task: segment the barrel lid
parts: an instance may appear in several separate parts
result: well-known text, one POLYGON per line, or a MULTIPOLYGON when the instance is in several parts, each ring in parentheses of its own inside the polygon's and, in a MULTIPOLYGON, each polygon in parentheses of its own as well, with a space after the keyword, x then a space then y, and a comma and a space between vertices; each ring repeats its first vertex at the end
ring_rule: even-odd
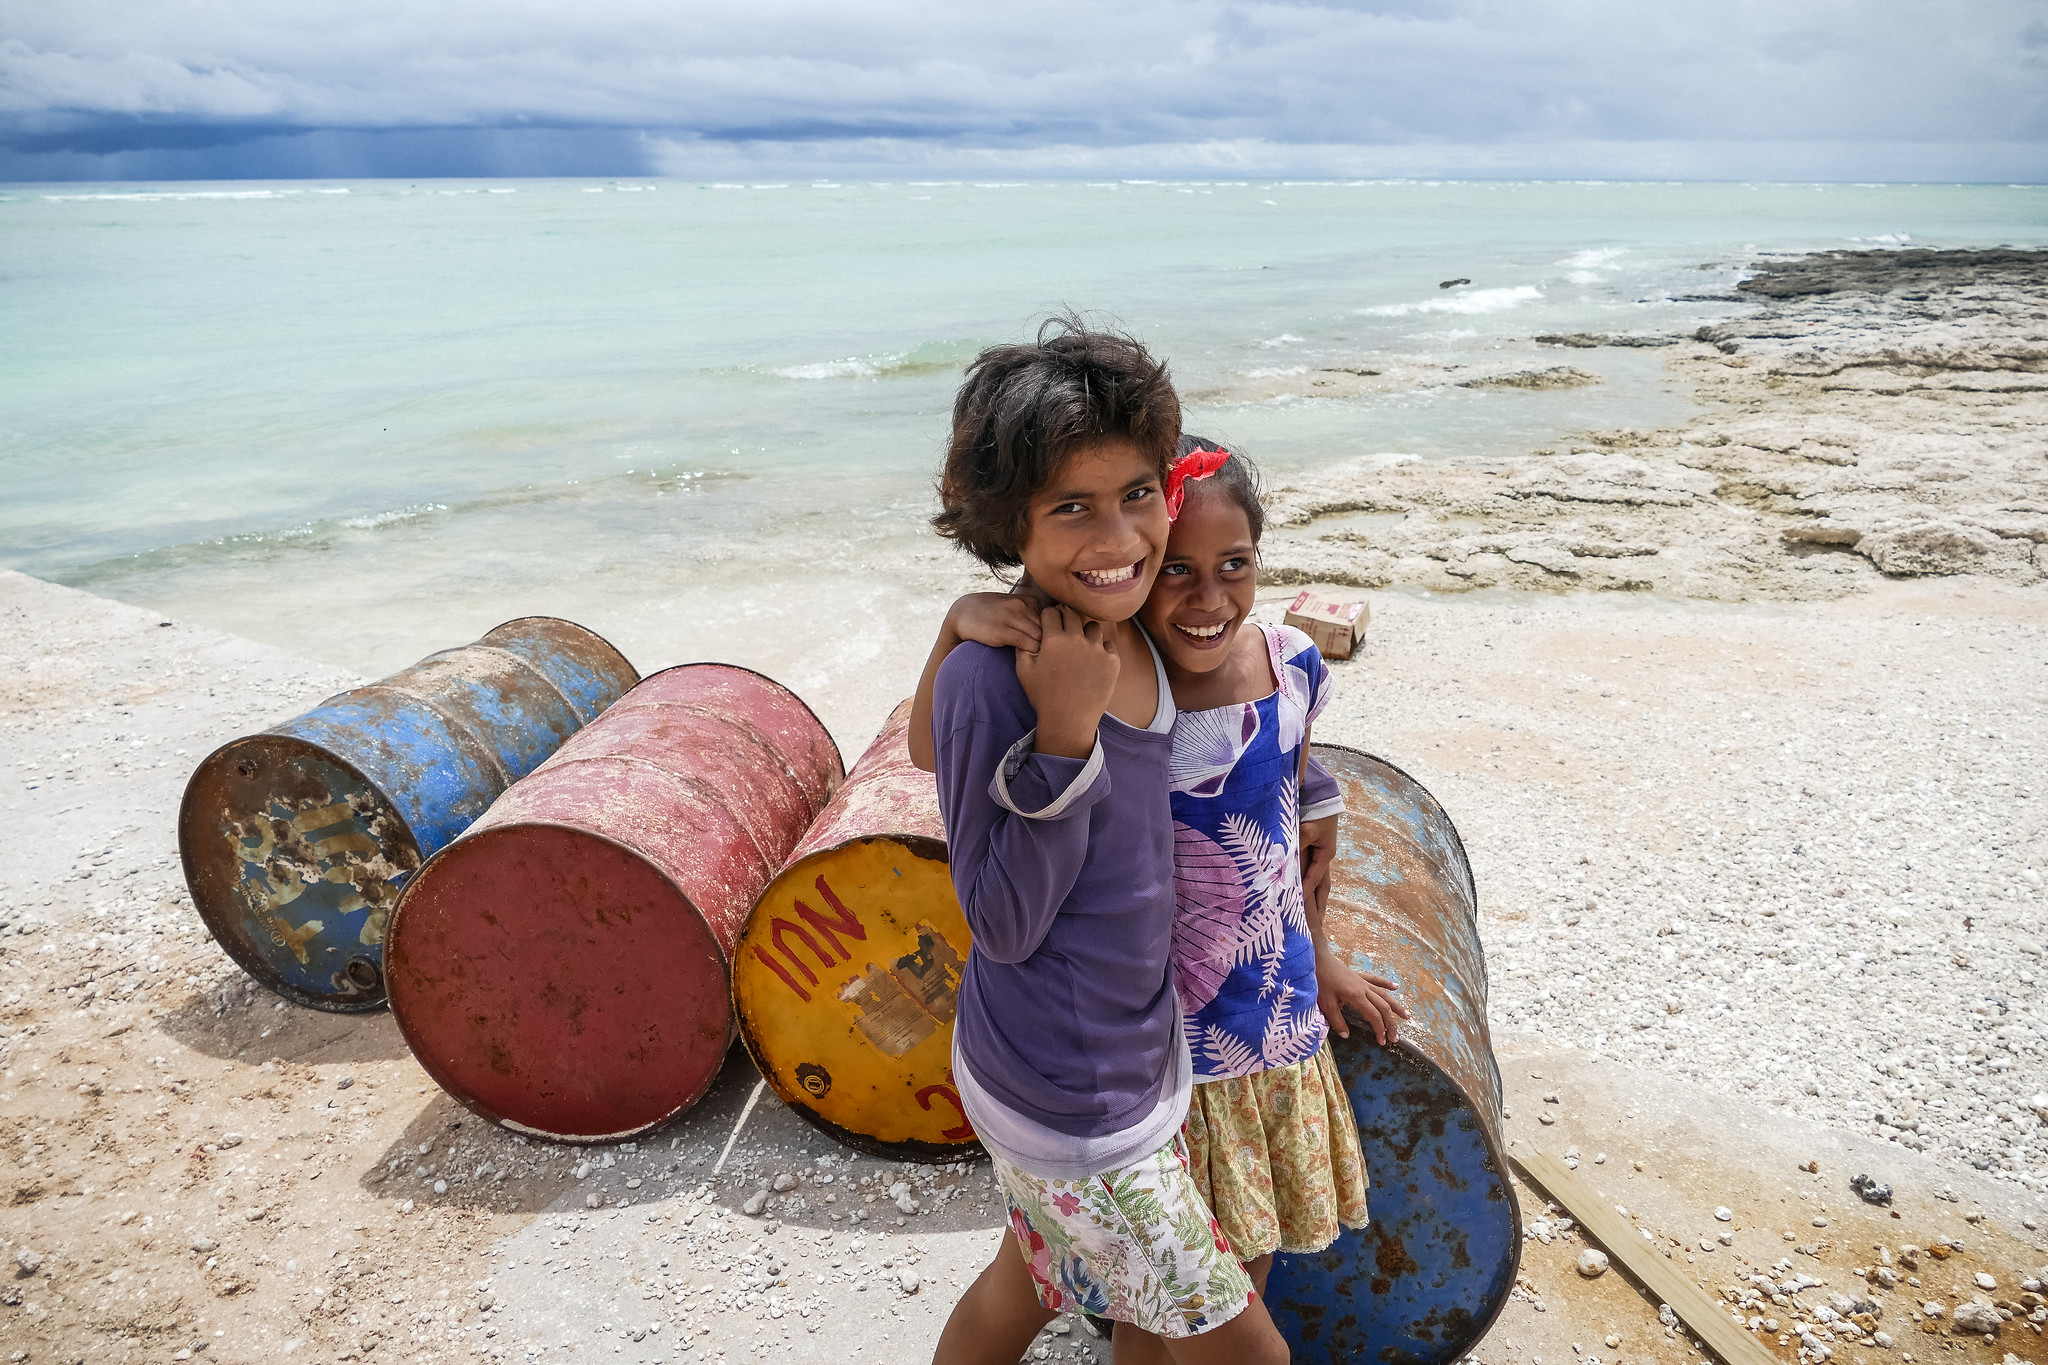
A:
POLYGON ((1483 1115, 1486 1102, 1475 1104, 1453 1078, 1406 1038, 1392 1049, 1379 1047, 1365 1028, 1354 1026, 1349 1040, 1332 1036, 1328 1042, 1355 1116, 1370 1184, 1368 1227, 1343 1230, 1334 1245, 1316 1254, 1276 1254, 1266 1291, 1268 1309, 1298 1358, 1394 1365, 1455 1365, 1483 1338, 1513 1292, 1522 1246, 1519 1206, 1504 1157, 1483 1115))
POLYGON ((617 1140, 655 1127, 693 1104, 714 1080, 732 1038, 725 961, 715 936, 685 894, 644 856, 601 834, 557 824, 522 823, 477 830, 435 855, 407 887, 392 921, 386 968, 393 1012, 412 1052, 437 1083, 474 1112, 514 1130, 572 1143, 617 1140))
POLYGON ((734 1009, 747 1049, 773 1090, 797 1115, 849 1146, 886 1158, 941 1162, 979 1154, 981 1149, 960 1102, 951 1071, 951 1042, 958 988, 971 937, 953 891, 943 843, 920 836, 875 835, 851 839, 792 863, 764 890, 735 948, 732 979, 734 1009))
POLYGON ((293 1002, 330 1011, 357 1012, 382 1007, 384 938, 403 880, 421 865, 418 842, 399 810, 352 764, 316 743, 290 735, 262 734, 231 741, 204 759, 188 781, 180 806, 178 829, 181 861, 193 903, 216 941, 251 977, 293 1002))

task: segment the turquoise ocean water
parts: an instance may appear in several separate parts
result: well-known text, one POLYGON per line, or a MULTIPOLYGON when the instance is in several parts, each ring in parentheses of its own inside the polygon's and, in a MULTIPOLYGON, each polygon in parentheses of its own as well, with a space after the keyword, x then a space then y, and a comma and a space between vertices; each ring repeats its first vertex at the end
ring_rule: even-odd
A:
POLYGON ((855 745, 908 682, 959 566, 922 525, 958 368, 983 344, 1022 337, 1046 311, 1068 305, 1115 318, 1169 359, 1185 392, 1226 390, 1264 372, 1342 357, 1575 364, 1607 378, 1597 389, 1507 394, 1436 387, 1351 401, 1193 403, 1188 426, 1241 443, 1282 478, 1347 455, 1403 451, 1426 457, 1530 449, 1578 428, 1683 421, 1689 397, 1664 379, 1657 351, 1539 351, 1526 340, 1540 331, 1671 330, 1725 315, 1736 266, 1764 250, 2048 243, 2048 187, 1587 183, 690 184, 677 182, 501 181, 0 187, 0 563, 377 674, 523 613, 564 614, 608 634, 644 669, 701 657, 748 663, 791 682, 855 745))

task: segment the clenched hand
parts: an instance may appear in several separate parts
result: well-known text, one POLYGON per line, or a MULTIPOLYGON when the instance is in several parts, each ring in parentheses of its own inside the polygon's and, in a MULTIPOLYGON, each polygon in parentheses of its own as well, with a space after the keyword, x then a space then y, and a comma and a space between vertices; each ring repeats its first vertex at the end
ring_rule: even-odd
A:
POLYGON ((1016 674, 1038 716, 1036 751, 1053 756, 1086 759, 1094 749, 1098 727, 1114 692, 1120 668, 1111 627, 1057 603, 1039 613, 1040 639, 1036 652, 1017 651, 1016 674))

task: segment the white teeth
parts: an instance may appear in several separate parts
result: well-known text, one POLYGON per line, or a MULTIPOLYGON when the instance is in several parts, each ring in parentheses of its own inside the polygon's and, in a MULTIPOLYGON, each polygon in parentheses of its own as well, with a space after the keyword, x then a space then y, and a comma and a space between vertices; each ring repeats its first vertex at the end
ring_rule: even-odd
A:
POLYGON ((1135 575, 1138 567, 1134 564, 1115 570, 1093 571, 1079 571, 1079 576, 1092 585, 1100 587, 1111 586, 1131 580, 1135 575))
POLYGON ((1181 631, 1197 639, 1212 639, 1221 635, 1226 628, 1225 624, 1217 624, 1212 626, 1199 627, 1177 626, 1181 631))

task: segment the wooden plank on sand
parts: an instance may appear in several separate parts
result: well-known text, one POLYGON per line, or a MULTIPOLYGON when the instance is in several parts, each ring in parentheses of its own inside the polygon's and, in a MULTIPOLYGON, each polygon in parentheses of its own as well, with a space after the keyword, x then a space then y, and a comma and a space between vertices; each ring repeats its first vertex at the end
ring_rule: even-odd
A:
POLYGON ((1533 1150, 1510 1156, 1523 1178, 1547 1191, 1604 1250, 1662 1302, 1668 1304, 1693 1334, 1726 1365, 1783 1365, 1778 1358, 1731 1318, 1726 1307, 1687 1277, 1649 1243, 1587 1181, 1554 1157, 1533 1150))

